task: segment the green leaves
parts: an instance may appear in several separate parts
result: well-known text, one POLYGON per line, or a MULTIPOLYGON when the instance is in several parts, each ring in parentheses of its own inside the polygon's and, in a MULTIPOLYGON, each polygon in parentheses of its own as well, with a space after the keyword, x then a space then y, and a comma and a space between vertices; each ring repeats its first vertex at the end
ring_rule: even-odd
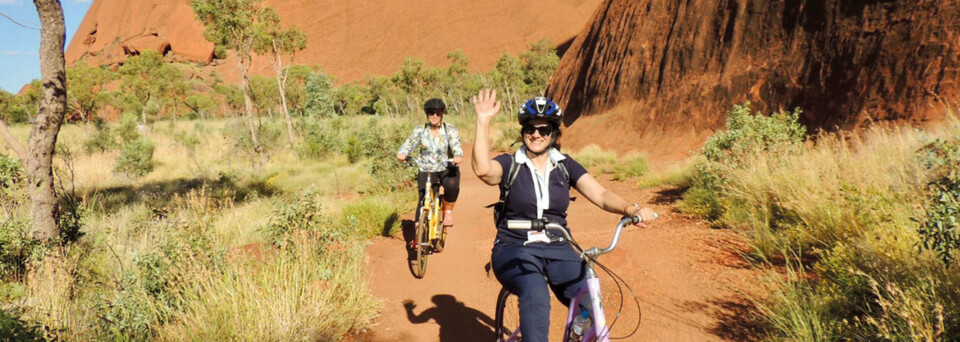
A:
POLYGON ((960 139, 948 140, 938 139, 926 146, 918 153, 925 164, 934 173, 934 180, 928 184, 929 196, 924 219, 913 219, 921 225, 917 231, 923 241, 917 245, 920 250, 926 249, 933 251, 947 267, 953 262, 955 253, 960 247, 960 139))

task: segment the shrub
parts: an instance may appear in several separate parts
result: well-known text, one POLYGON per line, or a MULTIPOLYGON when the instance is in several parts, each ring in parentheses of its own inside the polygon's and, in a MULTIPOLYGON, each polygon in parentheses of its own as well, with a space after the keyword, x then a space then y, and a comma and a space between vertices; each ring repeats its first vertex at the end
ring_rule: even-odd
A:
MULTIPOLYGON (((266 151, 273 151, 282 146, 281 142, 283 137, 285 137, 285 128, 284 123, 276 120, 263 120, 260 125, 256 128, 258 140, 262 148, 266 151)), ((252 139, 248 123, 243 119, 229 121, 224 127, 224 136, 231 140, 235 148, 241 151, 250 152, 254 151, 252 139)))
POLYGON ((278 204, 271 216, 270 222, 261 229, 269 242, 278 247, 283 248, 293 246, 293 241, 298 237, 311 236, 325 244, 336 240, 344 240, 349 236, 347 231, 341 226, 335 225, 331 219, 323 214, 323 207, 318 197, 308 191, 293 201, 284 201, 278 204))
POLYGON ((0 283, 4 280, 8 280, 12 277, 22 276, 31 262, 37 260, 43 255, 44 249, 43 244, 38 240, 31 237, 31 228, 27 220, 16 218, 8 218, 0 220, 0 283))
POLYGON ((950 265, 954 258, 954 254, 960 247, 960 138, 950 141, 939 139, 925 147, 922 151, 926 164, 934 174, 934 180, 927 185, 930 193, 925 210, 925 217, 920 222, 918 233, 922 239, 921 249, 932 250, 946 265, 950 265))
POLYGON ((104 152, 116 149, 119 146, 113 133, 105 121, 98 117, 94 121, 95 130, 93 134, 84 144, 84 148, 88 155, 97 152, 104 152))
POLYGON ((695 163, 695 173, 692 180, 691 194, 695 195, 697 199, 691 198, 690 202, 680 204, 681 211, 715 221, 724 213, 717 203, 731 170, 741 167, 757 155, 771 156, 782 155, 798 151, 802 146, 805 135, 805 127, 798 122, 801 111, 796 108, 792 113, 782 112, 767 117, 759 113, 751 114, 749 101, 743 105, 737 105, 729 112, 725 130, 718 132, 706 141, 700 151, 701 159, 695 163), (698 207, 704 205, 708 207, 698 207))
POLYGON ((117 133, 125 143, 136 140, 140 138, 139 128, 139 119, 136 115, 129 113, 124 113, 121 118, 120 123, 119 129, 117 133))
POLYGON ((18 159, 10 157, 4 155, 0 155, 0 204, 3 208, 14 207, 20 202, 20 198, 24 195, 21 191, 26 180, 26 176, 18 159))
POLYGON ((131 140, 125 144, 116 160, 116 165, 114 171, 131 178, 138 178, 143 176, 152 171, 154 165, 152 161, 153 155, 155 148, 154 144, 149 140, 145 138, 131 140))

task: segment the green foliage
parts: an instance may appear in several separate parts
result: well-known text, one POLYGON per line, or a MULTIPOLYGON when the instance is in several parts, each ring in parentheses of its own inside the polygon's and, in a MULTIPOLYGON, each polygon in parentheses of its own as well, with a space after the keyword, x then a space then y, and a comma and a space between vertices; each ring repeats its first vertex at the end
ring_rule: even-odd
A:
POLYGON ((304 105, 306 97, 305 86, 308 78, 313 72, 313 67, 310 66, 297 64, 286 68, 285 73, 287 76, 285 83, 285 89, 287 97, 287 103, 292 115, 296 114, 303 115, 304 111, 304 105))
POLYGON ((86 63, 79 63, 67 69, 67 93, 68 103, 73 111, 79 112, 82 120, 88 121, 95 120, 95 116, 98 110, 106 103, 109 96, 104 87, 107 83, 113 79, 112 73, 108 70, 104 68, 91 66, 86 63))
POLYGON ((379 235, 386 236, 390 236, 390 232, 395 228, 399 227, 400 223, 399 214, 396 206, 384 200, 378 200, 376 197, 371 199, 364 199, 349 203, 344 205, 342 209, 342 221, 341 225, 347 226, 349 231, 355 232, 362 238, 368 238, 379 235))
POLYGON ((613 169, 613 175, 612 179, 617 180, 624 180, 638 178, 644 175, 650 171, 649 165, 647 160, 643 155, 633 154, 627 156, 621 161, 616 164, 613 169))
POLYGON ((26 220, 15 218, 5 218, 0 221, 0 284, 4 281, 13 280, 13 277, 19 277, 23 275, 29 264, 40 259, 43 255, 45 248, 42 242, 32 237, 30 223, 26 220))
POLYGON ((542 95, 550 78, 553 74, 559 62, 559 57, 556 52, 556 48, 550 40, 543 39, 533 44, 532 44, 529 50, 521 54, 520 57, 524 62, 524 73, 525 77, 524 82, 527 88, 526 93, 530 95, 542 95))
POLYGON ((271 221, 260 230, 266 236, 267 241, 280 248, 289 248, 293 246, 296 239, 306 236, 321 242, 321 245, 346 239, 350 234, 345 226, 334 224, 333 220, 323 214, 323 206, 319 197, 308 191, 291 201, 284 201, 278 204, 271 215, 271 221))
POLYGON ((125 144, 116 160, 115 172, 131 178, 138 178, 143 176, 153 170, 154 165, 152 160, 155 148, 154 144, 146 138, 141 138, 125 143, 125 144))
POLYGON ((180 69, 164 61, 160 53, 154 50, 144 50, 140 55, 128 58, 118 70, 121 78, 120 90, 126 102, 128 110, 140 112, 145 125, 148 108, 151 103, 156 107, 152 111, 158 114, 160 105, 159 103, 168 102, 173 98, 177 98, 186 91, 184 84, 186 82, 180 69))
POLYGON ((277 107, 280 102, 279 93, 277 86, 277 82, 275 78, 256 75, 250 78, 250 84, 251 94, 255 108, 261 116, 266 116, 267 112, 271 112, 277 107))
POLYGON ((9 124, 28 123, 31 118, 36 116, 41 96, 40 89, 41 86, 39 80, 35 80, 30 83, 27 90, 24 94, 20 95, 11 94, 4 91, 0 90, 0 119, 9 124))
POLYGON ((304 113, 306 116, 329 117, 334 114, 334 100, 335 92, 331 77, 319 70, 309 75, 304 88, 305 95, 304 106, 304 113))
POLYGON ((120 137, 125 144, 140 138, 139 127, 139 121, 136 115, 130 113, 126 113, 122 115, 120 122, 120 126, 117 133, 120 137))
POLYGON ((722 189, 727 180, 726 173, 731 169, 741 167, 758 154, 768 154, 781 155, 798 151, 802 146, 806 130, 798 121, 801 111, 796 108, 792 113, 782 112, 767 117, 759 113, 751 114, 749 102, 742 105, 736 105, 728 114, 726 129, 718 132, 703 145, 700 152, 703 159, 695 165, 696 171, 692 181, 690 201, 685 200, 679 205, 682 212, 717 221, 723 213, 719 205, 722 189))
POLYGON ((195 94, 185 97, 184 104, 194 112, 198 118, 204 118, 208 117, 212 114, 216 113, 217 107, 217 103, 210 95, 204 94, 195 94))
MULTIPOLYGON (((285 129, 282 122, 275 120, 263 120, 261 125, 257 126, 257 134, 261 147, 267 150, 275 150, 282 147, 281 141, 285 133, 285 129)), ((239 151, 252 151, 254 150, 249 128, 248 123, 242 120, 231 120, 224 128, 224 136, 231 140, 235 149, 239 151)))
POLYGON ((109 126, 105 121, 98 117, 93 120, 95 128, 94 132, 89 139, 84 142, 84 148, 87 154, 91 154, 97 152, 104 152, 116 149, 119 146, 114 135, 109 126))
POLYGON ((733 110, 729 112, 725 130, 718 132, 707 141, 701 149, 701 153, 708 161, 730 166, 740 166, 751 156, 761 152, 770 151, 787 153, 798 149, 804 140, 806 131, 805 127, 798 122, 801 111, 796 108, 792 113, 782 112, 769 116, 765 116, 759 113, 751 114, 749 101, 743 105, 735 105, 733 110))
POLYGON ((925 147, 921 152, 925 163, 934 175, 934 180, 927 185, 930 193, 925 210, 926 216, 920 222, 920 226, 917 231, 922 239, 921 249, 932 250, 948 267, 955 258, 954 254, 960 247, 960 139, 946 140, 938 139, 925 147))
POLYGON ((191 4, 197 20, 204 24, 204 38, 225 50, 234 51, 241 63, 248 63, 252 52, 256 33, 254 27, 256 18, 263 9, 261 5, 262 0, 192 0, 191 4))
POLYGON ((0 155, 0 189, 6 192, 14 190, 20 187, 26 179, 23 169, 18 158, 10 157, 4 155, 0 155))

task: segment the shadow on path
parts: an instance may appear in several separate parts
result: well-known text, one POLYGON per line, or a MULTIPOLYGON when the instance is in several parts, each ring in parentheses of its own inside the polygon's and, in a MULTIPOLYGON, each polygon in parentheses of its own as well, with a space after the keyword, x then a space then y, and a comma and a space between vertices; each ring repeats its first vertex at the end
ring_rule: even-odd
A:
POLYGON ((414 313, 417 304, 410 300, 404 300, 403 304, 410 322, 416 324, 426 323, 432 319, 440 326, 439 341, 444 342, 469 342, 473 341, 482 342, 494 341, 496 338, 493 330, 494 320, 482 312, 466 306, 452 295, 440 294, 432 297, 432 301, 435 306, 424 310, 419 314, 414 313))

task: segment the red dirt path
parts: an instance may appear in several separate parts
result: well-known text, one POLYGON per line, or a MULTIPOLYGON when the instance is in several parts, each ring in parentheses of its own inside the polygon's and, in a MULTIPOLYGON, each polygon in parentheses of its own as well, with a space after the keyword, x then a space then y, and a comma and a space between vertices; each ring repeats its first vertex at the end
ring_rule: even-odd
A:
MULTIPOLYGON (((640 330, 625 341, 734 341, 755 340, 757 336, 749 314, 754 310, 740 293, 756 292, 756 273, 735 251, 742 250, 744 242, 732 231, 714 229, 676 213, 673 206, 679 194, 671 189, 637 190, 631 184, 601 179, 603 183, 624 197, 645 203, 660 213, 660 219, 645 229, 630 227, 623 232, 619 248, 599 259, 627 281, 639 297, 643 316, 640 330)), ((500 285, 491 273, 486 272, 495 231, 493 227, 491 210, 483 207, 497 199, 497 188, 484 185, 467 165, 462 169, 460 201, 456 210, 457 226, 450 231, 445 252, 430 256, 426 276, 422 279, 415 279, 409 270, 403 233, 377 238, 367 247, 367 278, 374 294, 384 300, 377 326, 358 339, 362 341, 493 341, 492 323, 496 298, 500 285), (403 302, 411 302, 415 307, 408 312, 403 302)), ((602 211, 577 193, 569 211, 569 222, 582 246, 607 245, 619 217, 602 211)), ((636 321, 636 308, 631 296, 626 294, 623 317, 613 330, 613 337, 622 336, 631 331, 636 321)), ((612 320, 619 302, 618 291, 608 276, 601 274, 608 320, 612 320)), ((551 338, 558 340, 567 309, 553 300, 551 338)), ((405 215, 405 230, 411 230, 412 215, 405 215)))

